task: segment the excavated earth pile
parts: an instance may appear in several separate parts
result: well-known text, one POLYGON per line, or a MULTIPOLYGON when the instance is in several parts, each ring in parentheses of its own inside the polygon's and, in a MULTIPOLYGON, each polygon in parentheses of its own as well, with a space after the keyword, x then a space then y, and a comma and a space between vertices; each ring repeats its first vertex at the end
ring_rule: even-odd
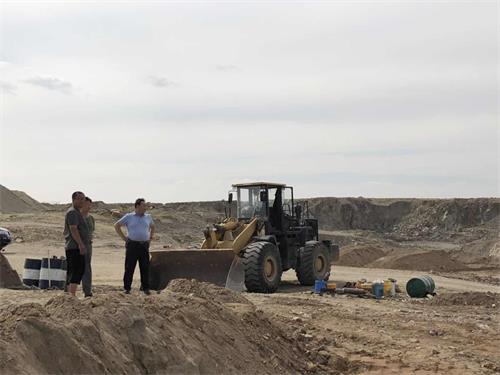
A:
POLYGON ((489 308, 496 308, 500 307, 500 294, 496 293, 488 292, 463 292, 459 293, 441 293, 431 300, 430 304, 435 305, 445 305, 468 306, 483 306, 489 308))
POLYGON ((0 184, 0 213, 27 213, 41 211, 43 211, 47 208, 42 204, 30 197, 25 193, 20 191, 16 191, 10 190, 4 186, 0 184))
POLYGON ((437 237, 447 231, 457 231, 472 227, 480 226, 496 220, 497 222, 500 215, 500 199, 492 198, 462 199, 397 199, 335 198, 313 198, 309 200, 310 211, 313 216, 319 219, 321 228, 327 230, 351 230, 356 229, 386 232, 393 232, 403 237, 437 237))
POLYGON ((396 254, 381 258, 373 262, 369 263, 369 267, 407 270, 426 271, 446 271, 444 272, 466 270, 469 268, 458 260, 453 260, 448 252, 441 250, 434 250, 425 253, 409 254, 396 254))
POLYGON ((18 274, 11 266, 9 262, 6 257, 2 254, 0 254, 0 288, 12 288, 16 289, 24 287, 23 286, 22 282, 18 274))
POLYGON ((91 299, 79 300, 66 295, 56 296, 44 304, 28 303, 20 305, 8 304, 0 307, 0 374, 61 373, 118 373, 125 374, 150 373, 195 374, 218 373, 269 373, 304 373, 308 371, 305 365, 308 361, 306 351, 299 342, 268 319, 265 314, 242 296, 209 284, 185 280, 177 280, 163 292, 147 297, 140 295, 126 295, 115 290, 91 299))

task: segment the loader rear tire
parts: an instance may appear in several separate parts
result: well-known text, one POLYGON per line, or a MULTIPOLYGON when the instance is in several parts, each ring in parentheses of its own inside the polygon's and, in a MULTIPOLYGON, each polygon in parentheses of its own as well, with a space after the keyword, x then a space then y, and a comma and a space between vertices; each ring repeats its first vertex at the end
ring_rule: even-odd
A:
POLYGON ((244 249, 243 258, 243 263, 245 270, 245 285, 248 292, 269 293, 274 293, 278 288, 281 280, 282 268, 280 254, 275 244, 268 242, 261 241, 251 243, 244 249))
POLYGON ((301 285, 314 285, 315 280, 328 280, 330 273, 331 265, 331 261, 329 252, 325 245, 317 241, 308 241, 304 247, 300 248, 298 256, 298 261, 296 269, 296 275, 301 285))

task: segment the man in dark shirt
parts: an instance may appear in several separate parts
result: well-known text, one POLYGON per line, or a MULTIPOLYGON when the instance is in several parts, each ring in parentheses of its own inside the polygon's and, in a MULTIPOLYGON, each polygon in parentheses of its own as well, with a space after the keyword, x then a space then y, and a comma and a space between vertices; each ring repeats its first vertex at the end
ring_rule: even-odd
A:
POLYGON ((85 201, 85 197, 84 193, 77 191, 72 194, 72 206, 66 211, 64 232, 65 240, 65 247, 67 263, 68 280, 69 284, 68 289, 69 293, 76 297, 77 284, 80 284, 85 268, 85 260, 84 256, 89 243, 89 236, 87 224, 79 210, 83 207, 85 201))

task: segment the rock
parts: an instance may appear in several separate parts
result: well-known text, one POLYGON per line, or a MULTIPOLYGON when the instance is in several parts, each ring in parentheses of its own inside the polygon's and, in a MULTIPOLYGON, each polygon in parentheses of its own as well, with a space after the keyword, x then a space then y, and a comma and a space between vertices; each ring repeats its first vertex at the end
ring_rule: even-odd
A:
POLYGON ((329 362, 329 366, 343 373, 347 372, 349 369, 349 364, 348 360, 340 356, 336 357, 331 356, 329 362))
POLYGON ((491 328, 488 325, 480 323, 478 323, 476 324, 479 329, 484 330, 488 330, 491 328))
POLYGON ((432 355, 437 355, 441 353, 437 350, 435 349, 434 349, 432 351, 432 355))
POLYGON ((495 364, 491 363, 485 363, 480 366, 482 367, 491 370, 497 373, 500 372, 500 366, 496 366, 495 364))
POLYGON ((317 365, 313 364, 315 363, 309 362, 308 361, 307 366, 308 370, 313 371, 317 368, 317 365))

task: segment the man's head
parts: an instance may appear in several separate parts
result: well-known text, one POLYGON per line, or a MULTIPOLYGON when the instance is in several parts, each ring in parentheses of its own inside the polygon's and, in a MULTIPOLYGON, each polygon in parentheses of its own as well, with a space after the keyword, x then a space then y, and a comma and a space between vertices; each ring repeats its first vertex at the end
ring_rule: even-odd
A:
POLYGON ((146 203, 144 198, 137 198, 135 202, 135 212, 140 215, 144 215, 147 209, 146 203))
POLYGON ((92 206, 92 202, 91 198, 87 197, 86 196, 83 205, 81 209, 82 214, 86 215, 87 214, 90 212, 92 206))
POLYGON ((84 193, 80 191, 77 191, 72 194, 72 203, 74 208, 81 209, 83 206, 85 201, 85 197, 84 193))

